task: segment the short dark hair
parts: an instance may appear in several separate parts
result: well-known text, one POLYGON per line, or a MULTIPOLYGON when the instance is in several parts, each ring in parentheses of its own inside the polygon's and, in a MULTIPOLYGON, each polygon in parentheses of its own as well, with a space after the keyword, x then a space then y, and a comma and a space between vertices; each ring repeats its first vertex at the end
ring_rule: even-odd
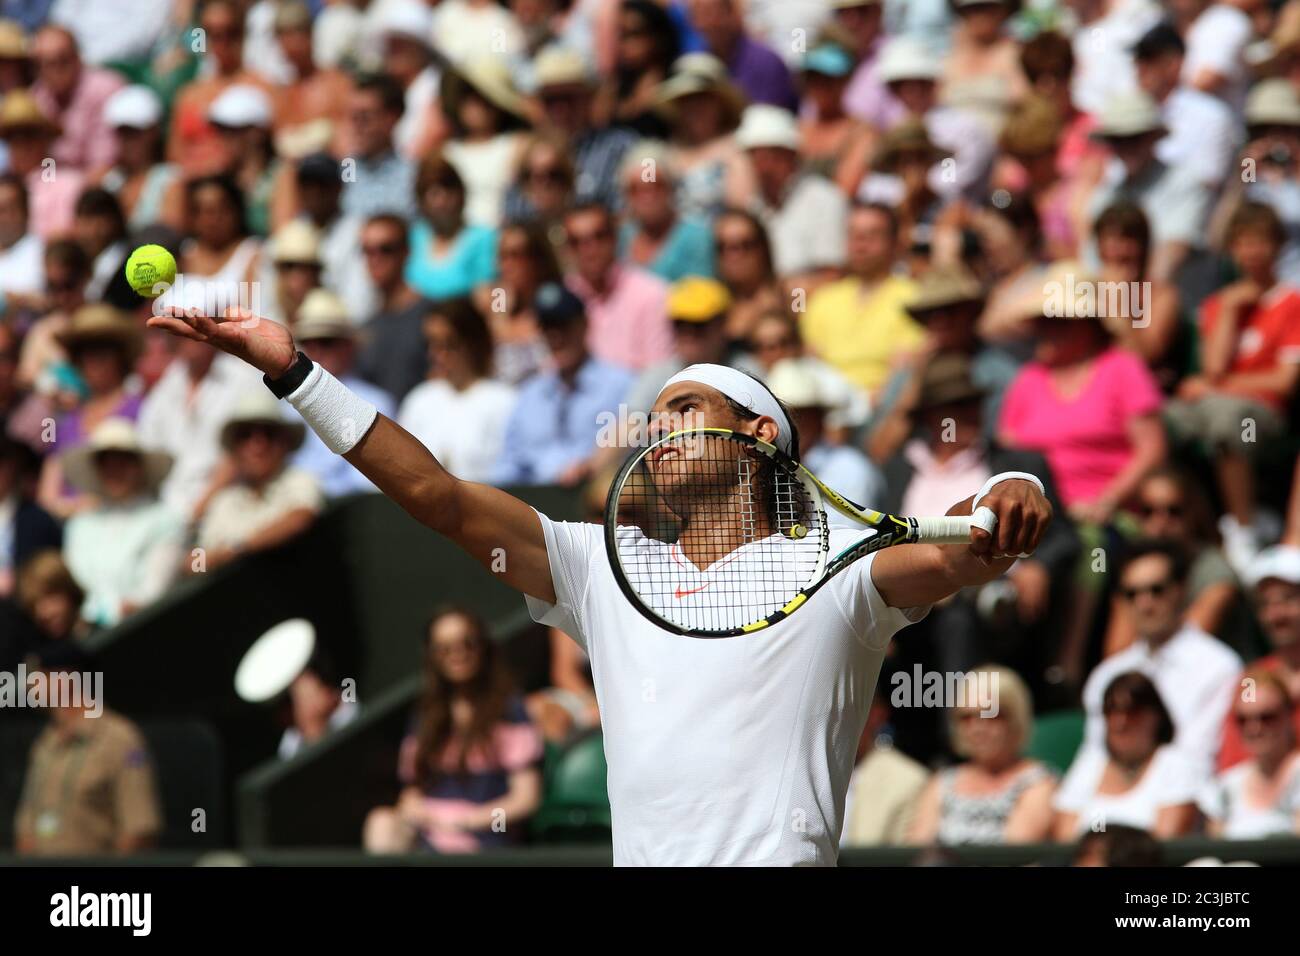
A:
POLYGON ((1105 867, 1149 867, 1163 865, 1163 855, 1160 843, 1148 832, 1135 827, 1108 823, 1104 830, 1093 830, 1084 834, 1078 844, 1074 857, 1076 862, 1086 857, 1093 845, 1100 845, 1105 867))
POLYGON ((1031 83, 1036 83, 1040 78, 1051 77, 1063 82, 1068 81, 1074 72, 1075 60, 1071 41, 1062 34, 1054 31, 1046 31, 1039 34, 1025 44, 1021 51, 1020 61, 1023 72, 1031 83))
POLYGON ((190 181, 186 186, 185 191, 187 210, 187 225, 192 212, 193 203, 198 193, 204 188, 211 187, 218 189, 235 209, 237 218, 237 228, 240 238, 251 235, 244 193, 237 180, 231 174, 221 173, 203 176, 190 181))
POLYGON ((416 199, 421 199, 428 190, 434 186, 440 186, 458 192, 464 197, 467 193, 464 181, 456 167, 440 152, 429 153, 420 163, 416 177, 416 199))
MULTIPOLYGON (((759 380, 754 379, 773 399, 785 415, 790 427, 790 448, 789 457, 795 461, 800 461, 801 449, 799 432, 790 408, 759 380)), ((750 422, 760 417, 759 413, 754 411, 728 396, 724 395, 724 399, 728 407, 740 422, 750 422)))
POLYGON ((1108 712, 1114 704, 1124 701, 1134 708, 1154 711, 1159 719, 1156 738, 1158 744, 1168 744, 1174 739, 1175 729, 1172 717, 1153 681, 1140 671, 1127 671, 1115 677, 1105 688, 1102 700, 1103 713, 1108 712))
POLYGON ((490 331, 482 314, 467 296, 440 300, 430 303, 425 318, 425 325, 437 318, 441 318, 448 322, 457 337, 464 343, 470 362, 479 376, 485 378, 492 373, 493 343, 490 331))
POLYGON ((409 239, 408 234, 409 224, 406 218, 397 213, 387 212, 382 212, 369 216, 362 226, 379 225, 390 226, 400 233, 402 243, 409 246, 409 239))
POLYGON ((110 219, 113 221, 115 236, 120 239, 127 234, 127 222, 122 206, 116 195, 102 188, 92 187, 82 192, 75 203, 74 214, 80 216, 110 219))
POLYGON ((17 192, 24 217, 29 216, 29 197, 26 184, 22 177, 15 173, 7 172, 0 175, 0 188, 8 187, 12 188, 17 192))
POLYGON ((377 94, 385 111, 396 114, 400 116, 405 110, 405 94, 399 84, 389 76, 382 74, 368 74, 356 80, 355 89, 359 92, 371 92, 377 94))
POLYGON ((44 254, 44 260, 47 265, 56 264, 68 270, 75 281, 84 281, 90 277, 92 268, 91 260, 83 247, 73 239, 54 239, 47 244, 44 254))
POLYGON ((850 215, 864 211, 869 211, 877 213, 885 217, 888 223, 891 235, 894 239, 898 238, 901 228, 900 218, 897 211, 892 207, 880 202, 855 200, 851 205, 850 215))
POLYGON ((1266 233, 1276 246, 1282 246, 1286 240, 1286 232, 1281 220, 1274 208, 1268 204, 1257 202, 1245 202, 1234 212, 1229 221, 1227 229, 1227 236, 1230 244, 1243 231, 1261 231, 1266 233))
POLYGON ((1119 200, 1104 208, 1093 224, 1093 237, 1099 240, 1104 233, 1116 233, 1124 238, 1136 241, 1142 246, 1144 263, 1148 258, 1151 246, 1151 228, 1149 219, 1143 209, 1137 204, 1128 200, 1119 200))
POLYGON ((1190 563, 1185 550, 1178 542, 1166 539, 1141 539, 1128 546, 1125 550, 1120 572, 1121 577, 1134 562, 1154 555, 1163 557, 1168 561, 1171 574, 1176 582, 1181 585, 1185 583, 1189 571, 1190 563))
POLYGON ((608 205, 598 200, 587 200, 572 204, 564 213, 564 220, 566 224, 571 217, 592 213, 597 213, 604 217, 607 223, 612 226, 615 221, 615 213, 608 205))

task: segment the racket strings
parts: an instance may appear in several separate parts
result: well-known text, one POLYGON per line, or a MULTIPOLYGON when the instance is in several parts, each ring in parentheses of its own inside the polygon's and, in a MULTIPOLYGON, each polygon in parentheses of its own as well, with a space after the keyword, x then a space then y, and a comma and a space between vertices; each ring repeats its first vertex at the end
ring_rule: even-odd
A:
POLYGON ((689 434, 645 450, 617 487, 610 513, 618 516, 616 539, 620 572, 639 600, 654 613, 680 628, 704 632, 730 631, 764 619, 782 608, 818 576, 828 544, 824 514, 793 466, 777 462, 743 442, 726 436, 689 434))

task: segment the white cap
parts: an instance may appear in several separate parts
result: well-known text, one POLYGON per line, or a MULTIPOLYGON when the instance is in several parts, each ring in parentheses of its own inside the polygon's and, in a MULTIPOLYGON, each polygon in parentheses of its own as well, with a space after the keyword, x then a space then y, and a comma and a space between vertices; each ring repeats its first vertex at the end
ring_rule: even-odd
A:
POLYGON ((256 127, 269 128, 272 123, 272 108, 270 98, 260 87, 244 84, 238 84, 228 88, 216 98, 209 108, 207 116, 211 124, 229 127, 256 127))
POLYGON ((1276 545, 1260 552, 1248 567, 1248 574, 1251 586, 1255 586, 1267 579, 1276 579, 1292 584, 1300 584, 1300 547, 1284 545, 1276 545))
POLYGON ((766 384, 773 393, 790 408, 829 408, 835 403, 823 387, 823 380, 816 370, 812 362, 805 358, 786 358, 774 364, 766 378, 766 384))
POLYGON ((882 50, 876 67, 877 76, 882 84, 912 79, 937 80, 942 71, 942 65, 939 57, 923 43, 910 36, 901 36, 891 40, 882 50))
POLYGON ((112 128, 146 129, 156 125, 162 120, 163 108, 161 101, 155 92, 147 86, 139 85, 131 85, 119 90, 106 101, 103 114, 106 125, 112 128))
POLYGON ((382 10, 378 19, 378 31, 379 35, 396 34, 415 40, 432 49, 433 45, 433 12, 428 5, 418 0, 400 0, 400 2, 390 2, 382 10))
POLYGON ((742 116, 741 124, 735 135, 736 142, 744 150, 768 147, 782 148, 797 152, 801 145, 801 138, 795 116, 786 110, 769 104, 756 104, 746 108, 742 116))

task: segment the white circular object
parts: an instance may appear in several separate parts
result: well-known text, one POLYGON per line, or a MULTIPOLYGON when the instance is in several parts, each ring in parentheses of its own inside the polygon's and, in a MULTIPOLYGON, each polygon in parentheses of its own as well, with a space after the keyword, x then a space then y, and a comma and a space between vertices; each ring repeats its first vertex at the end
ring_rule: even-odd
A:
POLYGON ((316 637, 313 625, 305 619, 296 618, 284 621, 271 628, 255 641, 242 658, 235 674, 235 691, 242 700, 255 703, 270 700, 286 690, 307 664, 314 650, 316 637))

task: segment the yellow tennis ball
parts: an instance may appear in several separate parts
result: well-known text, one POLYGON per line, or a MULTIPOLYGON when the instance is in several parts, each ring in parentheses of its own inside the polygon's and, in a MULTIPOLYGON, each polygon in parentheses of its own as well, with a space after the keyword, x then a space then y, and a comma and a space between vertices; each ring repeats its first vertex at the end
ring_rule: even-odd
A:
POLYGON ((795 523, 790 528, 788 533, 791 538, 796 539, 802 539, 808 534, 808 530, 802 523, 795 523))
POLYGON ((126 262, 125 273, 131 288, 141 296, 154 299, 174 283, 177 272, 177 264, 171 253, 162 246, 151 244, 136 248, 126 262))

